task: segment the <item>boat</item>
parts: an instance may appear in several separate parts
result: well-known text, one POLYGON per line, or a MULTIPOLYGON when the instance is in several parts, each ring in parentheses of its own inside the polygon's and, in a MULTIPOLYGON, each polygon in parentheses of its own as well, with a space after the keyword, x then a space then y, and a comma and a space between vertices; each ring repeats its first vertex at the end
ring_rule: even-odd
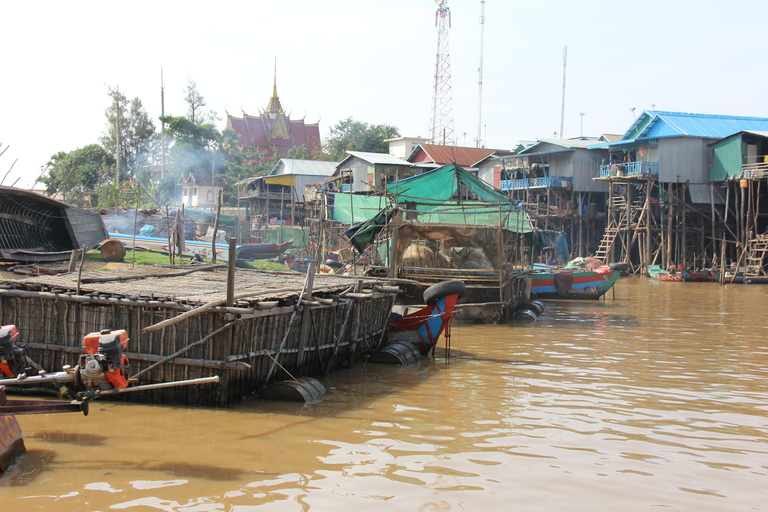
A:
POLYGON ((237 258, 242 260, 253 259, 265 259, 274 257, 280 255, 291 247, 295 239, 291 238, 290 240, 282 243, 246 244, 238 246, 237 258))
POLYGON ((427 288, 424 292, 424 298, 426 306, 414 312, 402 315, 395 312, 391 313, 388 340, 390 344, 406 342, 413 344, 421 354, 427 354, 436 346, 440 335, 448 329, 454 316, 454 310, 457 300, 465 296, 466 290, 464 282, 459 280, 451 280, 438 283, 427 288))
MULTIPOLYGON (((241 260, 262 259, 276 256, 282 253, 292 245, 294 238, 280 244, 273 243, 236 245, 236 258, 241 260)), ((135 236, 124 233, 110 232, 109 240, 117 240, 127 249, 135 248, 145 249, 168 254, 168 238, 163 238, 137 235, 135 236)), ((212 247, 210 241, 184 240, 185 249, 182 254, 191 257, 197 254, 206 259, 212 258, 212 247)), ((229 244, 216 243, 215 247, 217 259, 227 261, 229 254, 229 244)))
POLYGON ((716 280, 716 273, 712 270, 708 269, 688 270, 683 267, 683 277, 686 282, 712 282, 716 280))
POLYGON ((596 299, 600 297, 613 287, 621 274, 621 270, 611 270, 607 265, 592 271, 571 271, 567 270, 549 271, 535 271, 530 274, 532 281, 531 296, 538 299, 596 299))
POLYGON ((85 248, 92 249, 108 237, 107 230, 98 212, 84 210, 30 191, 9 187, 0 186, 0 261, 31 263, 62 261, 69 260, 73 250, 85 248))
POLYGON ((65 366, 61 372, 47 373, 43 370, 32 376, 27 375, 34 363, 27 358, 25 348, 18 345, 19 331, 15 325, 0 326, 0 474, 6 471, 15 458, 25 451, 22 433, 15 415, 83 412, 87 417, 90 401, 100 397, 126 392, 181 386, 198 383, 219 383, 218 376, 148 385, 131 385, 130 364, 124 352, 128 343, 128 333, 124 330, 104 330, 88 334, 83 340, 83 348, 85 353, 81 355, 77 367, 65 366), (82 388, 77 394, 77 400, 9 400, 5 393, 5 386, 37 386, 50 383, 66 384, 72 388, 82 388))
POLYGON ((6 395, 4 386, 0 386, 0 475, 7 471, 9 467, 17 457, 26 451, 21 430, 15 415, 60 413, 69 412, 83 412, 86 416, 88 412, 88 402, 79 400, 70 401, 62 400, 9 400, 6 395))
POLYGON ((306 257, 296 257, 288 253, 286 253, 283 263, 288 269, 297 272, 307 273, 311 259, 306 257))
POLYGON ((661 282, 681 282, 685 281, 685 277, 683 273, 678 271, 674 266, 667 270, 662 269, 659 265, 649 265, 648 270, 650 278, 661 282))

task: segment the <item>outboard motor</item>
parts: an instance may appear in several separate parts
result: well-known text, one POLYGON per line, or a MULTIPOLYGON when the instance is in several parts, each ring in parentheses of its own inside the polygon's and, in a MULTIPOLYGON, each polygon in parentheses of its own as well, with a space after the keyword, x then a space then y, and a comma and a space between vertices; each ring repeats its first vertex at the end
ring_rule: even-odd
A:
POLYGON ((24 349, 16 345, 18 338, 18 328, 14 325, 0 326, 0 376, 4 376, 8 378, 13 378, 24 372, 27 366, 26 354, 24 349))
POLYGON ((102 331, 88 334, 83 341, 83 347, 87 353, 81 356, 79 364, 82 382, 91 388, 95 384, 105 384, 102 379, 106 380, 113 388, 122 389, 127 387, 130 379, 130 367, 128 358, 122 352, 127 348, 128 336, 126 330, 118 330, 112 331, 107 329, 102 331))

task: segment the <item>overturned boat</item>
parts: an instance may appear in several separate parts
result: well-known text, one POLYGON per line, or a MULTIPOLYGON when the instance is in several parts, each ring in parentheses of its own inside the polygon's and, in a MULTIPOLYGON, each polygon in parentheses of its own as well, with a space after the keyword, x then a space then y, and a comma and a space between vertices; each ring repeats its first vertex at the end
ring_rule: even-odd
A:
POLYGON ((69 260, 72 250, 84 247, 92 249, 108 237, 106 228, 98 212, 90 212, 27 190, 0 186, 0 261, 32 263, 69 260))

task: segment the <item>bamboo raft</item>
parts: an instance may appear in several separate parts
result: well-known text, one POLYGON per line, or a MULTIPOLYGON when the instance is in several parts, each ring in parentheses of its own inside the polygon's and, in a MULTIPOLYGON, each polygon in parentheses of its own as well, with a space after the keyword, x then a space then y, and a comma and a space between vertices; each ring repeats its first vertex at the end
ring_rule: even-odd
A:
POLYGON ((227 268, 212 266, 154 266, 114 272, 90 272, 79 280, 76 273, 0 282, 0 325, 15 324, 29 356, 48 372, 77 364, 84 335, 107 328, 127 330, 131 339, 126 352, 131 364, 131 375, 139 378, 139 385, 220 375, 220 383, 133 393, 127 400, 142 402, 186 405, 225 406, 255 395, 272 383, 292 378, 322 376, 336 368, 350 366, 381 347, 387 330, 390 313, 399 289, 390 280, 324 275, 308 277, 302 274, 235 269, 233 294, 227 307, 227 268))

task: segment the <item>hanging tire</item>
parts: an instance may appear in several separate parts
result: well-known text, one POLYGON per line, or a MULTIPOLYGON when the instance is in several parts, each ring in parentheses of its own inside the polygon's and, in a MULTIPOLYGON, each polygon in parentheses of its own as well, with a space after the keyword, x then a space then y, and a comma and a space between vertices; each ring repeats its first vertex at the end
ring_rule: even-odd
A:
POLYGON ((326 259, 324 263, 326 265, 331 268, 336 269, 344 267, 344 264, 338 261, 339 260, 326 259))
POLYGON ((615 262, 613 263, 609 263, 608 265, 611 270, 613 270, 626 271, 630 269, 630 264, 627 262, 615 262))
POLYGON ((438 299, 454 294, 458 294, 460 299, 466 295, 466 287, 463 281, 459 280, 451 280, 449 281, 444 281, 433 285, 429 287, 424 291, 423 296, 424 302, 428 304, 438 299))

